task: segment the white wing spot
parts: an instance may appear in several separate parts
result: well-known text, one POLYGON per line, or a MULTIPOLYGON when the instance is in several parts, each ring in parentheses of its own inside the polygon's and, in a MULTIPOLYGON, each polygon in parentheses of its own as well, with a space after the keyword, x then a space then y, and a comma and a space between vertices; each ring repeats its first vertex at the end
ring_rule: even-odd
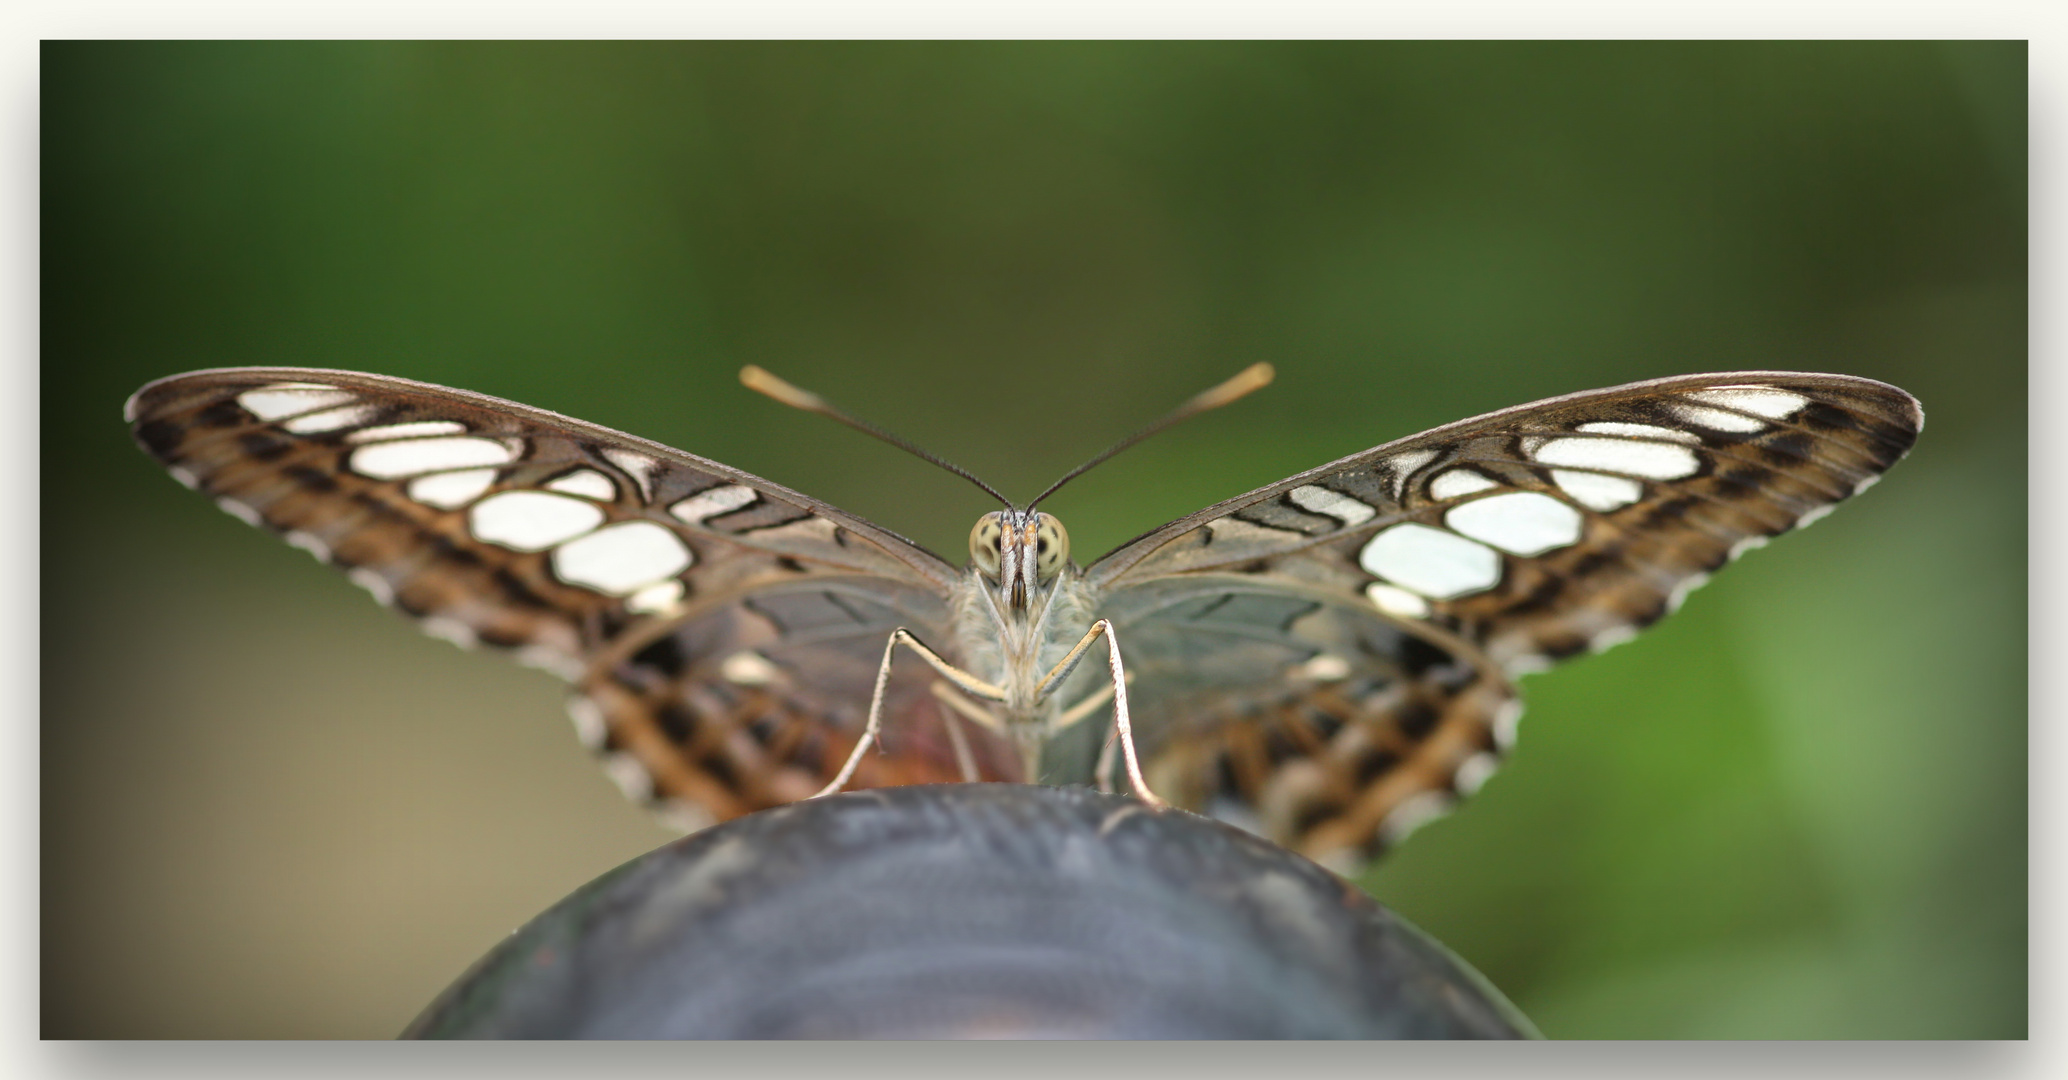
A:
POLYGON ((1417 793, 1405 799, 1388 814, 1379 826, 1379 835, 1388 846, 1400 843, 1421 827, 1449 812, 1455 802, 1455 797, 1446 791, 1432 790, 1417 793))
POLYGON ((255 527, 264 527, 264 521, 257 511, 243 503, 227 497, 221 497, 215 501, 219 509, 245 523, 255 527))
POLYGON ((1513 678, 1543 673, 1556 665, 1548 656, 1532 652, 1526 652, 1515 655, 1503 664, 1504 671, 1513 678))
POLYGON ((1637 502, 1644 495, 1641 482, 1624 477, 1612 476, 1592 472, 1552 469, 1550 475, 1554 482, 1577 502, 1597 512, 1609 512, 1637 502))
POLYGON ((631 753, 617 752, 603 755, 601 764, 605 772, 626 796, 636 802, 644 802, 652 796, 654 788, 651 775, 631 753))
POLYGON ((353 443, 368 443, 389 440, 460 434, 468 430, 465 424, 454 421, 419 421, 393 424, 361 429, 346 436, 346 441, 353 443))
POLYGON ((378 413, 378 406, 363 403, 335 408, 295 417, 282 424, 283 429, 291 433, 304 435, 324 433, 350 427, 367 419, 378 413))
POLYGON ((1532 556, 1576 542, 1581 536, 1583 520, 1579 512, 1560 500, 1538 492, 1512 492, 1479 499, 1452 508, 1445 514, 1445 523, 1456 532, 1520 556, 1532 556))
POLYGON ((576 681, 587 673, 586 665, 580 660, 552 647, 532 642, 515 651, 514 658, 522 665, 547 672, 570 682, 576 681))
POLYGON ((1663 440, 1701 446, 1701 439, 1692 432, 1646 424, 1623 422, 1591 422, 1578 425, 1577 430, 1584 433, 1663 440))
POLYGON ((645 614, 665 615, 672 611, 681 601, 686 589, 680 580, 666 580, 639 589, 626 599, 625 606, 630 611, 645 614))
POLYGON ((1379 463, 1383 467, 1391 472, 1393 492, 1396 499, 1402 497, 1407 483, 1413 474, 1437 456, 1437 451, 1425 449, 1400 453, 1379 463))
POLYGON ((1474 470, 1466 468, 1453 468, 1438 475, 1429 483, 1428 490, 1432 499, 1445 500, 1457 498, 1499 486, 1497 482, 1474 470))
POLYGON ((462 508, 487 491, 496 479, 497 470, 490 468, 441 473, 419 477, 411 481, 406 489, 409 497, 418 502, 448 510, 462 508))
POLYGON ((1740 386, 1718 388, 1688 392, 1683 396, 1703 403, 1750 413, 1773 420, 1785 419, 1810 403, 1808 397, 1792 392, 1768 387, 1740 386))
POLYGON ((289 545, 306 551, 320 562, 329 563, 332 556, 331 548, 317 536, 298 530, 291 530, 284 534, 284 538, 289 545))
POLYGON ((544 486, 549 490, 565 493, 602 501, 610 501, 616 498, 616 486, 607 476, 595 470, 583 468, 554 479, 544 486))
POLYGON ((1836 503, 1814 507, 1805 512, 1797 519, 1792 528, 1798 530, 1805 528, 1829 515, 1836 507, 1836 503))
POLYGON ((1337 681, 1348 677, 1352 670, 1349 661, 1335 654, 1321 653, 1293 670, 1292 674, 1297 678, 1326 682, 1337 681))
POLYGON ((754 501, 758 496, 752 489, 738 485, 726 485, 713 488, 675 503, 669 508, 672 515, 687 523, 700 525, 711 517, 738 509, 754 501))
POLYGON ((1678 583, 1669 593, 1666 600, 1666 611, 1670 613, 1679 610, 1690 593, 1709 582, 1710 574, 1698 572, 1678 583))
POLYGON ((1597 437, 1575 437, 1551 438, 1533 449, 1534 460, 1546 465, 1632 474, 1658 480, 1678 479, 1694 474, 1701 466, 1696 454, 1685 446, 1597 437))
POLYGON ((593 700, 584 695, 576 694, 568 699, 567 710, 579 740, 585 747, 596 749, 602 746, 607 736, 607 724, 601 709, 593 700))
POLYGON ((1495 714, 1492 730, 1496 745, 1505 754, 1516 742, 1519 731, 1519 721, 1525 711, 1521 700, 1511 698, 1498 707, 1495 714))
POLYGON ((1501 580, 1501 556, 1484 545, 1446 531, 1414 523, 1402 523, 1378 533, 1363 548, 1358 559, 1365 570, 1429 598, 1446 599, 1490 588, 1501 580))
POLYGON ((478 643, 478 637, 473 628, 458 620, 444 616, 431 616, 421 620, 419 625, 423 632, 432 637, 450 642, 463 649, 473 649, 478 643))
POLYGON ((736 684, 750 686, 765 686, 775 680, 779 672, 772 663, 752 650, 742 650, 729 655, 721 665, 721 676, 736 684))
POLYGON ((199 479, 192 471, 180 466, 169 466, 168 473, 179 483, 190 490, 199 490, 199 479))
POLYGON ((556 547, 551 558, 554 573, 564 582, 585 586, 614 595, 626 595, 683 571, 694 561, 690 551, 675 534, 665 527, 649 521, 632 521, 613 525, 556 547))
POLYGON ((1627 624, 1612 626, 1597 633, 1589 640, 1589 650, 1594 653, 1600 653, 1636 638, 1640 632, 1637 627, 1627 624))
POLYGON ((1764 431, 1768 425, 1759 418, 1738 413, 1684 402, 1673 402, 1668 405, 1675 416, 1688 423, 1718 431, 1749 434, 1764 431))
POLYGON ((1345 528, 1353 527, 1374 518, 1376 510, 1363 502, 1326 488, 1312 485, 1303 485, 1288 492, 1291 501, 1301 508, 1339 520, 1345 528))
POLYGON ((322 384, 308 383, 280 383, 242 393, 236 398, 240 406, 266 422, 289 416, 348 403, 357 397, 354 393, 322 384))
POLYGON ((1770 542, 1768 537, 1761 535, 1752 535, 1744 538, 1733 544, 1728 553, 1728 558, 1734 561, 1747 552, 1765 547, 1770 542))
POLYGON ((693 833, 709 827, 716 823, 715 815, 702 806, 671 798, 664 804, 654 809, 654 816, 664 825, 684 833, 693 833))
POLYGON ((1460 795, 1468 797, 1477 793, 1488 779, 1499 769, 1499 759, 1492 753, 1482 751, 1472 755, 1460 764, 1453 777, 1453 786, 1460 795))
POLYGON ((537 551, 565 542, 590 531, 603 521, 605 513, 595 505, 569 497, 541 492, 520 490, 500 492, 474 505, 469 512, 469 528, 477 539, 522 551, 537 551))
POLYGON ((600 450, 606 459, 624 471, 639 488, 643 500, 651 501, 652 496, 652 477, 658 471, 660 463, 648 455, 614 447, 605 447, 600 450))
POLYGON ((468 436, 401 440, 362 446, 351 453, 350 466, 353 471, 375 479, 395 479, 433 471, 507 465, 516 459, 516 453, 509 445, 485 438, 468 436))
POLYGON ((359 567, 348 571, 347 576, 352 583, 369 592, 377 602, 384 606, 392 606, 395 596, 394 589, 385 577, 376 571, 365 567, 359 567))
POLYGON ((1374 582, 1366 586, 1366 595, 1381 612, 1400 617, 1417 619, 1426 618, 1430 612, 1429 604, 1422 596, 1382 582, 1374 582))
POLYGON ((1882 474, 1874 474, 1866 477, 1855 484, 1852 494, 1856 496, 1862 493, 1880 481, 1882 474))

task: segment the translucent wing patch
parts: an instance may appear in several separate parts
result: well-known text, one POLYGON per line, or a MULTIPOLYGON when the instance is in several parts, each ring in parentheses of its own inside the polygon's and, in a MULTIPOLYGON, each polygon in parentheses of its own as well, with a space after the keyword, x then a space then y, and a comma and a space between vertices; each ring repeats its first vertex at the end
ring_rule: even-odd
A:
MULTIPOLYGON (((1255 753, 1239 748, 1282 740, 1272 768, 1300 770, 1341 758, 1343 731, 1412 732, 1411 713, 1431 707, 1430 692, 1384 650, 1328 649, 1253 666, 1223 663, 1236 650, 1181 609, 1152 601, 1181 582, 1236 603, 1245 590, 1314 600, 1309 622, 1381 619, 1474 670, 1468 687, 1538 671, 1560 659, 1617 644, 1670 611, 1721 566, 1779 533, 1808 524, 1872 483, 1911 447, 1923 422, 1916 400, 1887 384, 1845 376, 1743 371, 1657 380, 1553 399, 1454 424, 1343 459, 1192 515, 1116 550, 1086 571, 1130 648, 1188 654, 1188 664, 1167 674, 1173 695, 1192 689, 1192 708, 1149 733, 1156 765, 1202 794, 1186 804, 1255 816, 1269 835, 1311 851, 1336 850, 1346 829, 1371 853, 1399 832, 1386 814, 1271 810, 1260 785, 1240 778, 1257 770, 1255 753), (1293 754, 1302 714, 1330 735, 1293 754), (1305 690, 1299 672, 1317 661, 1342 676, 1305 690)), ((1393 805, 1430 807, 1482 782, 1506 744, 1494 734, 1514 695, 1476 691, 1456 697, 1485 735, 1476 742, 1494 757, 1438 755, 1452 774, 1404 785, 1393 775, 1408 759, 1363 777, 1364 787, 1404 793, 1393 805)), ((1301 638, 1327 636, 1309 625, 1301 638)))
POLYGON ((1132 682, 1130 698, 1152 789, 1181 805, 1229 820, 1345 871, 1404 836, 1485 778, 1511 740, 1520 708, 1511 683, 1473 647, 1427 626, 1402 624, 1373 610, 1359 597, 1282 578, 1204 573, 1158 579, 1113 594, 1103 609, 1120 626, 1132 682))
MULTIPOLYGON (((910 542, 810 498, 723 465, 567 417, 476 394, 381 376, 301 369, 225 369, 160 379, 137 393, 126 410, 138 442, 184 483, 214 498, 221 507, 332 564, 437 637, 503 649, 580 684, 572 711, 584 736, 625 788, 662 802, 685 822, 716 820, 811 793, 829 751, 836 768, 870 690, 852 671, 861 653, 877 654, 898 619, 924 632, 940 627, 952 568, 910 542)), ((958 778, 954 757, 937 750, 939 721, 929 696, 899 685, 888 753, 859 778, 864 783, 958 778)), ((991 768, 996 755, 976 731, 974 753, 991 768)))
MULTIPOLYGON (((874 578, 827 576, 768 586, 740 599, 626 635, 591 666, 570 706, 579 733, 631 798, 650 803, 688 829, 808 797, 832 780, 860 735, 885 642, 894 628, 939 625, 946 611, 939 597, 874 578)), ((851 788, 959 781, 965 776, 939 702, 928 692, 933 674, 918 664, 895 667, 886 694, 887 715, 898 718, 886 731, 883 753, 864 756, 851 788)), ((1002 739, 965 721, 959 729, 979 779, 1016 780, 1019 758, 1002 739)))

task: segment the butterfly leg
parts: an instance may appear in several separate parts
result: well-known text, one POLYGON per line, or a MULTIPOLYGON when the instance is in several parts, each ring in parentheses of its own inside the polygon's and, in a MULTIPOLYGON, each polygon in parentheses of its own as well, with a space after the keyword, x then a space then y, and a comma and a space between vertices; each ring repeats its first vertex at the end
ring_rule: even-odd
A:
POLYGON ((1001 734, 1006 734, 1006 725, 994 715, 956 693, 950 683, 938 679, 930 685, 930 693, 950 710, 943 714, 943 721, 960 770, 966 782, 978 782, 980 774, 961 725, 961 718, 966 718, 1001 734))
MULTIPOLYGON (((1093 623, 1085 635, 1043 679, 1036 689, 1036 700, 1046 698, 1071 674, 1087 649, 1102 637, 1107 642, 1115 727, 1124 755, 1130 782, 1138 798, 1154 807, 1169 805, 1149 788, 1141 772, 1130 724, 1126 695, 1127 677, 1113 628, 1108 620, 1100 619, 1093 623)), ((1059 716, 1051 728, 1051 734, 1079 720, 1090 712, 1074 708, 1059 716)))
POLYGON ((852 777, 866 751, 880 735, 882 710, 896 648, 901 644, 911 649, 954 686, 975 697, 996 701, 1005 700, 1005 691, 954 667, 900 626, 888 638, 876 681, 864 732, 835 778, 811 797, 815 798, 839 792, 852 777))

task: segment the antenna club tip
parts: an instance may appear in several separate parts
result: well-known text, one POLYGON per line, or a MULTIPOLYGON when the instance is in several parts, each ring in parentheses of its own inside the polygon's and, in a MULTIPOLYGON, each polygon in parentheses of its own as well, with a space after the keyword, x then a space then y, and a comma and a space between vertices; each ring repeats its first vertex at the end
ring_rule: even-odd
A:
POLYGON ((816 410, 823 405, 820 398, 791 384, 757 365, 749 364, 742 367, 739 373, 740 382, 748 388, 788 405, 799 408, 816 410))
POLYGON ((1269 362, 1257 362, 1224 382, 1198 395, 1190 407, 1196 411, 1220 407, 1270 384, 1275 377, 1275 370, 1269 362))

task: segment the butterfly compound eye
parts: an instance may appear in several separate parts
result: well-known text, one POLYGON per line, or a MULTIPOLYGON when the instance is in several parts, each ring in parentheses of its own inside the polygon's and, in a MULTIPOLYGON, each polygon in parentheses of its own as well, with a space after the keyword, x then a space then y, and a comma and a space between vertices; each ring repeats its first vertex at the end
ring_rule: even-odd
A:
POLYGON ((1000 544, 1004 531, 1000 513, 994 512, 985 515, 976 523, 970 536, 970 546, 973 562, 984 576, 995 581, 1000 575, 1000 544))
POLYGON ((1035 560, 1037 575, 1040 581, 1045 582, 1054 579, 1068 559, 1069 543, 1067 532, 1057 518, 1042 514, 1036 526, 1036 545, 1035 560))

